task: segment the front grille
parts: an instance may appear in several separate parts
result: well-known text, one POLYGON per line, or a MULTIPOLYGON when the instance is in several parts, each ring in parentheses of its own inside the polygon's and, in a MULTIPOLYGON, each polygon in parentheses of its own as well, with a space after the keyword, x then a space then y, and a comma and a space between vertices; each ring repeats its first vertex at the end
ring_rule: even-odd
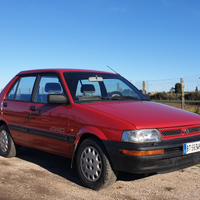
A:
POLYGON ((200 127, 194 127, 192 128, 188 128, 190 134, 191 133, 192 133, 200 131, 200 127))
POLYGON ((181 135, 181 129, 177 129, 175 130, 161 131, 161 133, 163 137, 170 136, 181 135))
POLYGON ((200 132, 200 126, 197 127, 187 128, 186 128, 171 130, 161 131, 162 136, 165 137, 170 136, 174 136, 184 134, 188 134, 198 132, 200 132))

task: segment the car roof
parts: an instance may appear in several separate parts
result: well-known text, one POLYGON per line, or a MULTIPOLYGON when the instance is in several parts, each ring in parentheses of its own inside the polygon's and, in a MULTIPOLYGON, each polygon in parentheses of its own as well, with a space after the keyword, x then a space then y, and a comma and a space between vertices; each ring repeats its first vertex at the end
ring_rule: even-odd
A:
POLYGON ((38 73, 53 72, 61 73, 68 72, 88 72, 99 73, 103 73, 112 74, 114 73, 101 71, 94 70, 78 69, 71 69, 63 68, 61 69, 41 69, 27 70, 19 72, 17 75, 28 74, 38 73))

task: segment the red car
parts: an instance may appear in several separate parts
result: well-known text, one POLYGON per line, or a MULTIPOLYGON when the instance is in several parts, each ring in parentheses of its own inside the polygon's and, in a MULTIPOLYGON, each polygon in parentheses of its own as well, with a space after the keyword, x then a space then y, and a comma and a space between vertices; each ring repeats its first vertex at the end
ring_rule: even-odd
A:
POLYGON ((108 187, 115 182, 119 171, 123 171, 133 173, 150 173, 155 172, 162 173, 176 170, 191 166, 200 163, 200 116, 186 111, 174 108, 149 101, 144 95, 129 82, 118 74, 97 71, 68 69, 52 69, 48 70, 41 70, 23 71, 16 75, 4 89, 0 95, 1 106, 0 125, 0 155, 6 157, 16 156, 20 146, 24 146, 38 149, 67 157, 72 159, 71 166, 76 165, 79 176, 83 184, 87 187, 97 190, 108 187))

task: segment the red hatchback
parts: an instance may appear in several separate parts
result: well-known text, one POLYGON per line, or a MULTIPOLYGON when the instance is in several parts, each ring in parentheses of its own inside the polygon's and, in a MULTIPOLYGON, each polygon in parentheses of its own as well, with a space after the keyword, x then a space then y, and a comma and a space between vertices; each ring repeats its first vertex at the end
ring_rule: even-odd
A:
POLYGON ((76 164, 77 170, 82 183, 87 187, 97 190, 108 187, 116 181, 118 171, 123 171, 133 173, 150 173, 155 172, 162 173, 176 170, 191 166, 200 163, 200 116, 186 111, 155 103, 150 101, 142 94, 129 82, 118 74, 97 71, 68 69, 52 69, 48 70, 41 70, 23 71, 16 75, 4 89, 0 95, 1 106, 0 125, 0 155, 7 157, 16 156, 20 146, 30 147, 71 158, 72 164, 76 164))

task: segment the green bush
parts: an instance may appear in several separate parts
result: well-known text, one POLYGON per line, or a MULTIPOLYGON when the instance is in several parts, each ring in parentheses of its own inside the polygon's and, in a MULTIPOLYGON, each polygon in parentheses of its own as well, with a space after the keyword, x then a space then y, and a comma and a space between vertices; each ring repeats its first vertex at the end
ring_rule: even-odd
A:
POLYGON ((153 95, 150 95, 150 99, 153 100, 181 100, 181 94, 179 94, 168 92, 169 93, 163 92, 159 92, 153 95))
POLYGON ((185 94, 185 99, 188 100, 200 100, 200 91, 194 91, 196 92, 192 92, 185 94))
MULTIPOLYGON (((181 96, 182 97, 180 93, 162 92, 158 92, 158 93, 151 95, 150 94, 150 99, 153 100, 181 100, 181 96)), ((185 100, 200 100, 200 91, 197 91, 193 92, 185 93, 185 100)))

